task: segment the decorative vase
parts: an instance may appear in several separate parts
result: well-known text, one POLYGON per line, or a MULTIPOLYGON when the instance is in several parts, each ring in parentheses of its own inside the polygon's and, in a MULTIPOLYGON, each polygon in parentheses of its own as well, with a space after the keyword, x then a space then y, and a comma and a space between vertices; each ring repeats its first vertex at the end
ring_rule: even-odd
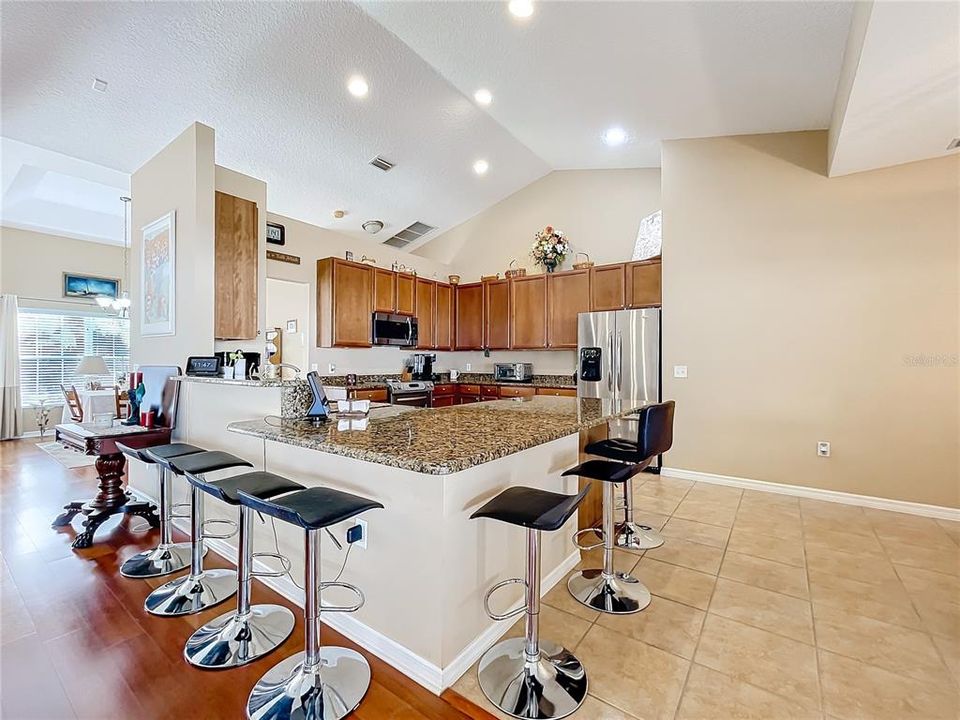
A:
POLYGON ((544 258, 543 263, 547 273, 554 273, 559 264, 556 259, 550 259, 544 258))

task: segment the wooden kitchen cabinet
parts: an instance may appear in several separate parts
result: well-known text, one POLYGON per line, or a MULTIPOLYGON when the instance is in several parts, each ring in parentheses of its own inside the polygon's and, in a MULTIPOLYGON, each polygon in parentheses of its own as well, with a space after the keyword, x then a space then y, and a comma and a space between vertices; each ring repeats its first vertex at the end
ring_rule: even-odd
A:
POLYGON ((482 385, 480 388, 480 396, 483 401, 494 400, 499 399, 500 395, 500 388, 496 385, 482 385))
POLYGON ((597 266, 590 268, 590 291, 591 297, 590 310, 595 311, 619 310, 625 308, 626 296, 626 288, 625 267, 623 263, 609 265, 597 266))
POLYGON ((549 348, 577 348, 578 313, 589 312, 591 308, 590 287, 590 269, 554 273, 547 276, 547 342, 549 348))
POLYGON ((547 287, 548 283, 546 274, 513 278, 510 282, 511 323, 509 323, 511 331, 510 347, 516 349, 547 348, 547 287))
POLYGON ((393 271, 377 268, 373 268, 373 311, 378 312, 385 312, 392 313, 396 311, 396 302, 397 274, 393 271))
POLYGON ((455 333, 455 349, 460 350, 483 350, 484 338, 484 283, 470 283, 456 286, 455 333))
POLYGON ((659 257, 651 259, 626 263, 626 304, 627 308, 659 307, 661 303, 661 272, 662 266, 661 259, 659 257))
POLYGON ((537 387, 536 390, 537 395, 568 397, 577 397, 577 392, 576 388, 537 387))
POLYGON ((386 388, 374 388, 372 389, 352 389, 348 391, 348 399, 367 400, 373 402, 388 402, 388 392, 386 388))
POLYGON ((317 341, 319 347, 371 347, 374 278, 374 269, 369 266, 333 258, 326 258, 317 261, 317 341))
POLYGON ((413 275, 402 273, 396 273, 396 304, 395 313, 405 315, 416 315, 416 282, 417 278, 413 275))
POLYGON ((537 394, 537 389, 531 386, 513 386, 505 385, 499 387, 499 395, 501 398, 518 397, 531 397, 537 394))
POLYGON ((215 287, 214 306, 215 320, 214 333, 217 340, 244 340, 257 338, 258 330, 258 266, 259 250, 258 231, 259 227, 257 206, 255 202, 216 191, 215 196, 215 287))
POLYGON ((418 328, 418 340, 417 349, 436 349, 436 282, 416 278, 416 301, 418 328))
POLYGON ((497 280, 483 283, 484 347, 491 349, 509 349, 510 343, 511 326, 510 281, 506 280, 497 280))
POLYGON ((441 350, 453 350, 454 346, 454 293, 453 286, 445 283, 435 283, 435 321, 434 348, 441 350))

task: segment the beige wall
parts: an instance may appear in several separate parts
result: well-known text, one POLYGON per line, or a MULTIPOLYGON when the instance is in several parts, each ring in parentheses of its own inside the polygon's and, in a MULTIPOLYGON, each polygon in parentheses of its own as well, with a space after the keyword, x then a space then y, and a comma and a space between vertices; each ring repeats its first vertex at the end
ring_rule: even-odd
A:
POLYGON ((664 395, 677 401, 675 445, 664 461, 670 467, 955 507, 960 491, 958 464, 958 233, 960 158, 955 156, 837 178, 826 178, 827 132, 669 141, 663 146, 664 275, 664 395), (818 458, 815 451, 817 440, 832 442, 832 458, 818 458), (671 377, 673 364, 687 364, 690 377, 681 380, 671 377))
MULTIPOLYGON (((597 264, 631 259, 640 220, 660 208, 660 169, 619 170, 575 170, 555 171, 529 185, 458 226, 442 234, 414 252, 454 266, 466 282, 478 280, 481 275, 503 273, 514 258, 531 273, 537 272, 529 255, 534 233, 548 224, 565 231, 575 252, 587 252, 597 264)), ((569 268, 576 259, 572 254, 563 267, 569 268)))
MULTIPOLYGON (((279 328, 282 345, 281 362, 297 366, 302 371, 309 368, 309 327, 310 309, 313 302, 309 284, 271 278, 267 278, 265 300, 266 328, 279 328), (291 319, 297 322, 296 332, 287 332, 287 324, 291 319)), ((292 371, 284 371, 286 375, 292 371)))
POLYGON ((214 130, 195 122, 132 175, 132 256, 131 359, 134 364, 174 364, 183 366, 189 355, 210 355, 214 349, 213 329, 214 267, 214 191, 215 185, 214 130), (176 333, 172 336, 142 336, 140 332, 140 271, 142 228, 172 210, 176 210, 176 333))

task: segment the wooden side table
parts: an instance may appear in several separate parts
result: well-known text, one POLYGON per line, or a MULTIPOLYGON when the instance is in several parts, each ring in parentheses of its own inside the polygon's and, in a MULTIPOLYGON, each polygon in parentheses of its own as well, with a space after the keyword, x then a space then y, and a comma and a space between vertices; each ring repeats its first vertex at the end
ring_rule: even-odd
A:
POLYGON ((156 506, 148 502, 134 499, 123 487, 123 475, 126 462, 124 456, 115 445, 117 441, 136 448, 170 443, 170 428, 157 428, 149 429, 139 426, 100 426, 84 423, 68 423, 55 426, 55 439, 62 445, 96 457, 96 467, 99 483, 97 496, 89 500, 72 502, 64 507, 64 512, 53 521, 53 527, 68 526, 76 515, 82 513, 85 517, 83 524, 84 530, 77 535, 72 544, 73 548, 86 548, 90 546, 97 528, 112 515, 120 513, 143 517, 155 528, 160 526, 156 506))

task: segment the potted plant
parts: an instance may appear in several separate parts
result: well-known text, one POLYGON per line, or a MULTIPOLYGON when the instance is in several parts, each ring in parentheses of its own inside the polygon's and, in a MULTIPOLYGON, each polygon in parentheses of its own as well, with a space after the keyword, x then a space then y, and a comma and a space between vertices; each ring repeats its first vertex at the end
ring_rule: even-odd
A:
POLYGON ((39 433, 41 441, 43 440, 49 421, 50 408, 46 406, 46 401, 41 399, 35 407, 35 420, 39 433))
POLYGON ((535 235, 535 241, 531 250, 531 254, 536 264, 543 266, 549 274, 554 272, 564 261, 570 249, 569 244, 563 232, 548 225, 542 230, 538 231, 535 235))

